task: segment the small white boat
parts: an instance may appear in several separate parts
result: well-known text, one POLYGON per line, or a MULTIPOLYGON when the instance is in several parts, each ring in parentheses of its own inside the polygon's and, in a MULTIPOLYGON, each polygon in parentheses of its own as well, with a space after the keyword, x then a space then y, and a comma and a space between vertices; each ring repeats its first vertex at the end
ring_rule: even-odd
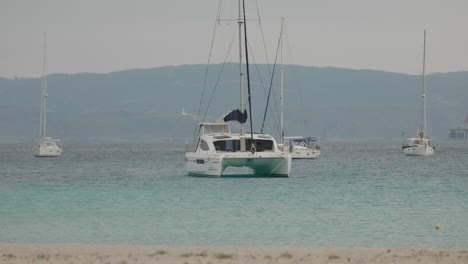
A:
POLYGON ((424 30, 423 60, 422 89, 422 95, 421 93, 422 101, 422 107, 421 126, 420 130, 417 134, 417 137, 407 137, 402 144, 403 153, 409 156, 426 156, 434 154, 435 148, 426 134, 426 92, 425 69, 425 54, 426 34, 426 30, 424 30))
POLYGON ((60 141, 46 136, 47 131, 46 127, 47 101, 47 87, 46 64, 46 35, 44 32, 44 49, 43 70, 42 85, 41 102, 40 121, 39 138, 36 144, 33 149, 34 156, 39 157, 56 157, 61 155, 62 151, 62 145, 60 141))
POLYGON ((320 154, 320 147, 318 138, 314 137, 284 137, 287 143, 290 147, 290 151, 293 159, 316 159, 320 154))
POLYGON ((426 138, 422 136, 420 137, 411 137, 413 138, 408 137, 406 138, 402 148, 404 153, 409 156, 426 156, 434 154, 435 147, 432 144, 429 138, 426 138))
POLYGON ((280 146, 283 150, 287 150, 287 146, 289 146, 289 151, 292 155, 292 159, 313 159, 317 158, 320 154, 320 147, 318 144, 318 138, 314 137, 292 136, 288 137, 284 137, 284 116, 284 73, 283 54, 284 18, 282 18, 280 38, 280 52, 281 56, 280 79, 280 116, 281 146, 280 146))

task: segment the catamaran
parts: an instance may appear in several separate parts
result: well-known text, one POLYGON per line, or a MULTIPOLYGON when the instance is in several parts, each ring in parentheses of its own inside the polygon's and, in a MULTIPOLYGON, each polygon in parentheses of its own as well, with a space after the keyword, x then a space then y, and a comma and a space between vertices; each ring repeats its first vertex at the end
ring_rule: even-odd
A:
POLYGON ((421 93, 422 101, 422 106, 421 127, 417 134, 417 137, 407 137, 403 143, 402 146, 403 153, 410 156, 427 156, 433 154, 435 149, 426 133, 426 91, 425 68, 425 59, 426 37, 426 30, 424 30, 423 60, 422 86, 422 95, 421 93))
POLYGON ((240 105, 239 109, 233 110, 219 118, 216 122, 212 123, 203 122, 198 125, 198 136, 193 145, 186 143, 186 169, 189 175, 199 176, 220 177, 289 177, 291 166, 291 157, 289 153, 281 150, 273 137, 269 134, 253 132, 252 107, 250 88, 250 79, 248 50, 246 17, 244 0, 238 0, 238 18, 234 20, 239 24, 239 55, 240 105), (242 66, 242 51, 244 48, 247 80, 249 113, 244 108, 243 90, 244 76, 242 66), (240 125, 239 132, 232 132, 229 125, 234 122, 240 125), (250 122, 250 132, 245 131, 244 125, 248 118, 250 122), (236 170, 236 168, 247 168, 247 170, 236 170), (229 172, 228 168, 235 168, 229 172), (242 34, 244 37, 244 44, 242 40, 242 34))
POLYGON ((46 127, 47 101, 47 96, 48 98, 47 89, 46 62, 46 35, 44 32, 44 47, 43 70, 42 83, 41 102, 40 121, 39 138, 37 143, 34 147, 33 150, 35 157, 56 157, 61 155, 62 149, 62 145, 60 141, 46 136, 47 131, 46 127))

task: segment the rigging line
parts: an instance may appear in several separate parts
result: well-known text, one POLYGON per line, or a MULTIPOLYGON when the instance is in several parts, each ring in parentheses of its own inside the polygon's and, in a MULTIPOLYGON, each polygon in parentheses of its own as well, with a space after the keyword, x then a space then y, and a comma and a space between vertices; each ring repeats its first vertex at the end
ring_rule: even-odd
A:
MULTIPOLYGON (((288 73, 288 77, 292 75, 291 79, 296 80, 298 80, 297 75, 296 67, 294 67, 295 63, 290 42, 286 23, 283 24, 283 29, 285 37, 287 50, 287 54, 290 61, 289 65, 292 66, 288 68, 291 73, 290 75, 288 73)), ((300 95, 297 101, 297 104, 299 108, 299 111, 304 111, 304 104, 302 100, 303 99, 300 95)), ((296 90, 291 90, 290 88, 290 91, 298 92, 298 89, 301 89, 296 86, 296 90)), ((306 129, 305 124, 304 125, 304 129, 306 129)))
POLYGON ((270 75, 272 74, 270 66, 268 53, 267 51, 265 38, 263 29, 261 21, 260 10, 258 6, 258 0, 255 0, 257 12, 258 22, 260 29, 261 34, 263 42, 263 43, 268 69, 270 75))
POLYGON ((218 8, 217 13, 217 21, 219 24, 220 20, 220 15, 224 1, 223 0, 219 0, 218 8))
MULTIPOLYGON (((273 66, 273 71, 271 75, 270 83, 269 94, 268 92, 267 102, 264 114, 262 125, 260 133, 263 133, 263 131, 266 119, 267 112, 269 104, 269 101, 273 83, 274 76, 278 54, 279 52, 281 40, 281 35, 278 41, 276 54, 275 58, 275 62, 273 66)), ((281 135, 281 130, 280 133, 281 135)))
MULTIPOLYGON (((260 74, 260 70, 258 69, 258 65, 255 58, 252 47, 251 46, 249 41, 249 46, 250 54, 252 58, 254 64, 256 68, 259 78, 259 79, 263 86, 263 84, 262 79, 260 74)), ((266 95, 266 90, 265 93, 266 95)))
MULTIPOLYGON (((279 125, 277 119, 280 119, 280 114, 278 110, 279 109, 277 101, 276 93, 274 89, 272 89, 273 93, 273 98, 274 108, 270 106, 269 109, 272 114, 273 120, 278 131, 281 133, 280 129, 281 130, 279 125), (274 109, 275 111, 276 109, 276 116, 274 115, 275 113, 274 109)), ((272 71, 271 75, 274 75, 274 69, 273 72, 272 71)), ((276 57, 275 59, 275 66, 276 64, 276 57)))
POLYGON ((251 152, 254 153, 255 149, 253 137, 253 129, 252 112, 251 93, 250 80, 249 65, 248 48, 247 33, 246 18, 245 7, 245 0, 242 1, 243 5, 243 9, 244 29, 244 36, 245 50, 246 64, 247 80, 248 92, 249 112, 250 118, 251 138, 251 152))
MULTIPOLYGON (((290 41, 288 34, 287 26, 285 22, 283 26, 285 37, 287 50, 287 54, 290 61, 289 65, 291 65, 292 66, 287 68, 291 74, 289 75, 288 73, 288 76, 292 76, 292 78, 290 79, 297 80, 298 80, 296 67, 294 67, 295 63, 290 41)), ((298 105, 300 111, 304 111, 304 107, 303 98, 299 96, 298 105)), ((295 88, 296 88, 295 92, 298 92, 299 89, 297 85, 295 88)), ((306 128, 304 125, 304 129, 306 128)))
MULTIPOLYGON (((271 76, 275 73, 272 73, 270 65, 268 53, 267 51, 265 38, 263 28, 261 22, 260 10, 258 6, 258 0, 255 0, 256 7, 257 11, 258 21, 259 21, 258 26, 259 26, 263 44, 263 48, 264 48, 267 66, 269 75, 271 76)), ((273 120, 279 132, 281 130, 280 129, 276 119, 277 117, 279 120, 280 113, 279 115, 275 90, 273 90, 274 105, 275 105, 276 112, 276 116, 274 115, 274 111, 271 107, 269 109, 272 113, 273 120)), ((276 57, 275 59, 275 65, 276 63, 276 57)))
MULTIPOLYGON (((287 49, 288 53, 289 57, 288 55, 290 61, 289 65, 296 65, 295 62, 291 46, 290 40, 288 34, 287 27, 286 23, 284 23, 283 28, 285 36, 287 49)), ((290 67, 289 69, 291 70, 293 77, 297 77, 296 74, 296 67, 290 67)))
MULTIPOLYGON (((281 134, 280 128, 276 120, 276 119, 280 119, 280 114, 278 109, 279 109, 278 105, 277 101, 278 102, 275 90, 273 88, 273 95, 274 109, 270 107, 270 111, 272 112, 272 116, 275 123, 276 127, 280 133, 281 134), (274 110, 276 110, 276 115, 275 117, 274 113, 275 115, 274 110)), ((277 53, 275 58, 275 64, 276 66, 276 62, 278 54, 278 53, 277 53)), ((279 52, 279 48, 277 48, 277 52, 278 52, 279 52)), ((275 72, 271 73, 269 74, 271 75, 275 74, 273 73, 275 72)))
MULTIPOLYGON (((249 50, 251 51, 251 55, 253 59, 255 68, 260 82, 264 92, 266 98, 269 98, 269 94, 271 90, 271 85, 270 88, 268 95, 267 93, 261 76, 261 72, 259 69, 258 64, 257 64, 250 45, 249 43, 249 50)), ((273 119, 278 130, 279 130, 279 127, 277 123, 274 115, 272 115, 273 117, 273 119)), ((266 109, 268 109, 268 104, 267 102, 267 107, 266 109)), ((272 111, 271 109, 270 107, 270 111, 272 111)), ((264 110, 266 111, 268 110, 264 110)))
MULTIPOLYGON (((275 105, 276 110, 276 114, 277 116, 274 115, 274 112, 272 108, 271 107, 265 109, 269 109, 272 113, 273 121, 275 124, 275 125, 279 132, 280 130, 278 123, 276 119, 279 118, 279 114, 278 109, 275 90, 273 90, 274 103, 275 105)), ((259 69, 252 51, 252 48, 249 42, 249 49, 251 52, 251 56, 253 57, 254 63, 255 66, 259 77, 259 79, 263 88, 265 96, 269 98, 265 89, 265 87, 260 74, 260 70, 259 69)), ((271 77, 272 75, 269 62, 267 62, 268 72, 271 77)), ((271 87, 270 85, 270 89, 268 95, 271 91, 271 87)), ((263 40, 264 44, 265 44, 265 42, 263 38, 263 40)), ((275 65, 276 63, 276 57, 275 59, 275 65)), ((266 49, 265 45, 264 46, 265 50, 266 49)), ((268 103, 267 106, 268 107, 268 103)))
POLYGON ((214 96, 216 89, 217 88, 223 72, 223 70, 230 52, 229 52, 232 46, 233 42, 233 40, 231 40, 228 51, 226 55, 218 76, 218 77, 214 86, 213 89, 210 99, 208 103, 203 117, 202 122, 204 122, 204 121, 210 105, 214 96))
MULTIPOLYGON (((259 34, 260 32, 261 39, 262 45, 263 43, 263 48, 265 52, 265 57, 269 75, 271 75, 271 71, 268 54, 266 46, 266 43, 264 35, 263 28, 261 22, 260 14, 258 6, 258 1, 256 0, 255 2, 256 6, 257 14, 258 19, 253 21, 258 21, 257 25, 260 30, 257 30, 256 32, 257 34, 255 39, 255 43, 257 44, 259 40, 259 34)), ((251 56, 253 57, 252 49, 250 46, 249 48, 251 52, 251 56)))
POLYGON ((197 129, 200 121, 200 114, 205 90, 206 86, 207 78, 213 50, 214 44, 217 28, 219 21, 220 11, 222 6, 223 0, 220 0, 218 4, 218 8, 214 27, 213 32, 208 59, 203 82, 202 91, 198 108, 196 124, 195 126, 194 133, 193 142, 195 142, 195 140, 198 135, 199 130, 197 129))
POLYGON ((261 76, 261 72, 258 67, 258 65, 256 61, 254 54, 253 56, 253 51, 250 45, 250 42, 249 44, 249 49, 251 53, 250 52, 253 61, 254 63, 255 68, 260 82, 264 92, 265 96, 267 95, 263 81, 261 76))
POLYGON ((283 25, 284 31, 284 32, 286 40, 286 45, 288 50, 288 54, 290 58, 291 62, 290 64, 295 64, 294 59, 292 52, 291 45, 289 39, 288 32, 286 28, 286 24, 283 25))
MULTIPOLYGON (((261 77, 260 71, 253 55, 252 49, 250 45, 249 46, 249 50, 251 51, 251 55, 253 58, 256 71, 264 92, 266 99, 267 97, 267 102, 265 110, 266 112, 268 108, 273 114, 274 113, 272 109, 270 108, 269 107, 268 101, 270 96, 271 88, 271 82, 270 84, 270 88, 268 93, 267 95, 263 81, 261 77)), ((279 132, 280 129, 277 122, 276 117, 272 114, 273 120, 279 132)), ((275 96, 274 90, 273 89, 274 98, 275 96)), ((276 106, 277 108, 277 105, 275 105, 276 106)), ((275 103, 276 104, 276 100, 275 103)), ((271 74, 270 75, 271 77, 271 74)), ((264 121, 265 123, 265 120, 264 121)), ((262 126, 263 128, 263 125, 262 126)))

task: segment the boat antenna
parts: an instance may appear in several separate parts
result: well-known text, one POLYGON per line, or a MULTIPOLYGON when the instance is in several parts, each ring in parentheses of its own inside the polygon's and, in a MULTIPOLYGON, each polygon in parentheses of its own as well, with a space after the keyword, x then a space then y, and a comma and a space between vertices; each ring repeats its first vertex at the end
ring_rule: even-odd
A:
POLYGON ((249 112, 250 118, 251 138, 251 152, 254 153, 255 151, 255 146, 253 138, 253 127, 252 114, 251 93, 250 79, 249 66, 248 47, 247 34, 246 19, 245 4, 245 0, 242 1, 243 5, 244 35, 246 64, 247 82, 248 92, 248 96, 249 112))

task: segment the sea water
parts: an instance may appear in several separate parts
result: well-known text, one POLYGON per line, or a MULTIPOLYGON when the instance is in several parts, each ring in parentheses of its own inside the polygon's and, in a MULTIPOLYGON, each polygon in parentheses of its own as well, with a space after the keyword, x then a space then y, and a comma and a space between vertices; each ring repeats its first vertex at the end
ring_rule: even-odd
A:
POLYGON ((65 144, 62 156, 55 158, 33 158, 32 146, 21 144, 0 144, 0 243, 72 243, 121 244, 271 246, 332 246, 468 248, 468 141, 437 141, 435 155, 427 157, 409 157, 402 154, 399 142, 322 142, 322 154, 317 160, 294 160, 290 178, 203 178, 186 176, 183 144, 65 144))

